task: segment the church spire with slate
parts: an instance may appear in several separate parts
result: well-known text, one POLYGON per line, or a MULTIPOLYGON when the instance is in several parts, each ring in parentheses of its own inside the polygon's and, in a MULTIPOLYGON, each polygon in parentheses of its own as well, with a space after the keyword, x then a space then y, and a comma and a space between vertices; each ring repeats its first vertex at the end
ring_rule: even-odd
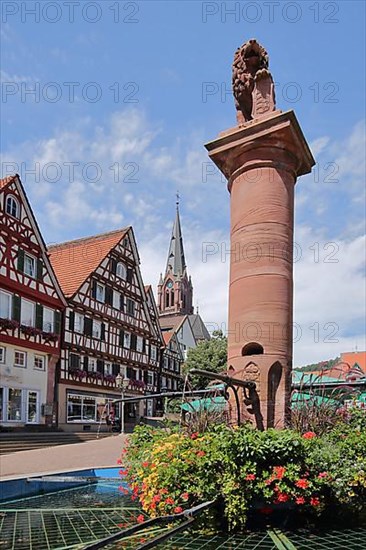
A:
POLYGON ((193 295, 193 290, 190 277, 188 278, 185 259, 182 233, 180 221, 179 206, 179 193, 177 193, 176 208, 176 215, 172 231, 169 248, 164 279, 160 278, 158 286, 158 307, 160 315, 181 315, 193 313, 192 301, 193 295))

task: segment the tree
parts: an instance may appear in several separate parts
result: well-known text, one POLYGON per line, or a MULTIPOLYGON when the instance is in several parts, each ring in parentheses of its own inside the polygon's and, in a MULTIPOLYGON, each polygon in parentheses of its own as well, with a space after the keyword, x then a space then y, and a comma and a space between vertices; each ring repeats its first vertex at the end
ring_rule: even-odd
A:
MULTIPOLYGON (((183 367, 183 374, 186 375, 191 369, 195 368, 209 371, 219 373, 226 370, 227 366, 227 338, 220 329, 212 333, 212 337, 211 340, 199 342, 196 348, 190 348, 188 352, 186 361, 183 367)), ((211 380, 202 376, 194 375, 190 377, 190 382, 194 389, 204 389, 211 380)))

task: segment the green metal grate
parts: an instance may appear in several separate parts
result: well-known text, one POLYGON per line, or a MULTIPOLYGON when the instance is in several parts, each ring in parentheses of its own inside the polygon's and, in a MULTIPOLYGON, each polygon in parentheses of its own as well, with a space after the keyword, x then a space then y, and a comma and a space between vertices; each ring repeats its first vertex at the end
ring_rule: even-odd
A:
POLYGON ((286 532, 287 537, 289 538, 297 550, 307 550, 311 549, 322 550, 366 550, 366 528, 352 528, 354 529, 334 530, 316 534, 309 532, 286 532))
POLYGON ((184 534, 175 536, 171 541, 167 541, 156 547, 159 550, 213 550, 238 550, 242 549, 249 550, 275 550, 279 547, 276 546, 268 532, 263 532, 244 535, 221 536, 217 535, 212 536, 196 535, 195 536, 184 534))

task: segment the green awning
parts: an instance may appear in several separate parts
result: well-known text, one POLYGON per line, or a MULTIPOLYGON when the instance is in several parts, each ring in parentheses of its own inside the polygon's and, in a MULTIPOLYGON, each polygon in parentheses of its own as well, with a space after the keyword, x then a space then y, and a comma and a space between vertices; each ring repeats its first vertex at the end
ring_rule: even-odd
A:
POLYGON ((221 396, 216 397, 199 399, 189 402, 187 402, 181 405, 182 410, 189 412, 210 411, 215 412, 213 411, 219 412, 225 409, 226 402, 225 398, 221 396))

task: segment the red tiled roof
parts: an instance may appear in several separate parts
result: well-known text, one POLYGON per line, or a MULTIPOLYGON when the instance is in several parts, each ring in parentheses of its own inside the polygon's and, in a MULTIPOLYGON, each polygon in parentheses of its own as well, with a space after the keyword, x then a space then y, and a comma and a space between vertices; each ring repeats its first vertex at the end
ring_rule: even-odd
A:
POLYGON ((182 315, 161 316, 159 318, 159 323, 162 329, 174 329, 179 326, 182 321, 186 316, 186 314, 180 314, 182 315))
POLYGON ((119 242, 125 235, 130 228, 126 228, 102 234, 70 241, 49 247, 50 260, 61 287, 66 297, 71 297, 92 272, 96 269, 101 262, 107 255, 119 242))
POLYGON ((4 188, 9 184, 14 181, 17 176, 15 173, 15 175, 4 177, 6 178, 0 179, 0 189, 2 189, 4 188))
POLYGON ((341 353, 341 361, 348 363, 352 368, 355 363, 356 363, 360 366, 363 371, 366 372, 366 351, 362 351, 364 352, 347 352, 341 353))
POLYGON ((170 340, 174 333, 173 331, 166 331, 161 334, 163 334, 163 338, 166 345, 168 344, 170 340))

